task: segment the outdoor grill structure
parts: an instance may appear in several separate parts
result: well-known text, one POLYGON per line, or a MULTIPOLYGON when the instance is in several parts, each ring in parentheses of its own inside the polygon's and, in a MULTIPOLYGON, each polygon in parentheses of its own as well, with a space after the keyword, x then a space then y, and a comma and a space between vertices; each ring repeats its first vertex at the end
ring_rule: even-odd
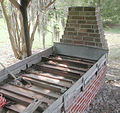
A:
MULTIPOLYGON (((84 40, 84 36, 79 35, 77 34, 81 32, 77 28, 73 26, 70 30, 74 29, 75 34, 66 38, 64 33, 62 40, 61 38, 62 43, 56 43, 50 48, 42 52, 33 55, 7 68, 9 70, 18 77, 22 77, 24 80, 29 81, 30 85, 25 82, 22 86, 15 83, 14 79, 11 79, 7 70, 0 70, 0 81, 1 83, 0 88, 0 92, 5 98, 8 103, 2 109, 7 109, 12 113, 83 113, 87 108, 101 87, 104 83, 104 80, 106 71, 107 55, 107 51, 104 39, 101 35, 101 31, 97 37, 94 36, 92 42, 96 44, 90 45, 92 44, 87 43, 92 40, 88 40, 86 44, 84 40), (75 44, 76 39, 70 37, 77 37, 77 41, 83 40, 83 44, 75 44), (68 38, 73 41, 65 41, 68 38), (96 40, 99 42, 95 42, 96 40), (80 40, 79 39, 80 36, 80 40)), ((78 14, 84 13, 87 9, 87 14, 83 15, 85 22, 89 21, 84 17, 89 17, 89 13, 94 12, 94 16, 97 8, 90 7, 73 7, 69 9, 69 17, 75 19, 77 22, 82 16, 78 14), (73 16, 73 12, 77 15, 77 21, 75 16, 71 17, 71 13, 73 16)), ((90 33, 88 32, 87 40, 90 34, 95 34, 94 32, 90 33)), ((91 24, 91 28, 88 28, 94 30, 91 24)), ((68 21, 70 21, 69 19, 68 17, 68 21)), ((79 27, 81 26, 79 23, 79 27)))

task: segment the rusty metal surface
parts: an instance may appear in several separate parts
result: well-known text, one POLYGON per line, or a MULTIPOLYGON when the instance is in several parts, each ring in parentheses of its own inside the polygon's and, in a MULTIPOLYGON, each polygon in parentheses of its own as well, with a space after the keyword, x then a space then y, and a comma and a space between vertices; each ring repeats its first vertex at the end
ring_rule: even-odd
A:
POLYGON ((2 93, 4 95, 8 102, 10 102, 12 103, 4 108, 6 108, 12 112, 13 111, 17 113, 18 112, 24 112, 28 105, 29 105, 36 99, 40 100, 41 101, 39 106, 37 110, 35 111, 40 113, 42 112, 46 109, 54 102, 65 92, 78 80, 88 71, 90 67, 94 65, 97 62, 94 60, 82 59, 74 57, 67 56, 61 55, 53 55, 49 57, 43 57, 42 61, 34 65, 18 74, 18 75, 22 77, 26 80, 32 83, 31 87, 26 85, 25 87, 14 84, 14 81, 10 81, 10 82, 2 86, 0 86, 0 93, 2 93))

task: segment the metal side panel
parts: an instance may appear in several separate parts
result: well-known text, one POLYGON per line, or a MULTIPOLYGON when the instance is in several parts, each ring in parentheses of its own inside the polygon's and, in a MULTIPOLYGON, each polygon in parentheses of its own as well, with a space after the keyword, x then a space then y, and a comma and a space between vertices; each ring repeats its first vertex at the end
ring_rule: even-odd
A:
MULTIPOLYGON (((41 58, 44 57, 42 56, 47 57, 53 53, 53 47, 52 47, 48 49, 46 49, 46 50, 39 53, 33 55, 27 58, 12 65, 8 67, 8 71, 9 69, 13 74, 17 74, 18 73, 22 70, 25 70, 27 66, 28 67, 29 67, 33 64, 35 64, 41 61, 41 58)), ((0 82, 6 79, 7 79, 8 75, 8 72, 4 69, 0 71, 0 82)))
POLYGON ((94 60, 98 60, 101 56, 108 52, 108 51, 103 49, 92 47, 90 47, 82 45, 77 45, 67 44, 59 43, 55 43, 54 46, 54 52, 58 54, 61 54, 71 56, 83 58, 94 60))

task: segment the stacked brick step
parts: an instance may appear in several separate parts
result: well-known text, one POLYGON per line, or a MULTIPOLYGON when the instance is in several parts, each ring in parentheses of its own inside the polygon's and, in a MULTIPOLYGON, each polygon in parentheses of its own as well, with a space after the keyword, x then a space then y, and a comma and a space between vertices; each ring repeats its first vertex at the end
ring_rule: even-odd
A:
POLYGON ((68 19, 67 21, 65 30, 61 40, 62 43, 79 44, 91 46, 93 46, 106 49, 107 47, 107 46, 102 25, 101 17, 100 16, 100 12, 99 8, 93 7, 70 7, 69 10, 68 15, 68 19))

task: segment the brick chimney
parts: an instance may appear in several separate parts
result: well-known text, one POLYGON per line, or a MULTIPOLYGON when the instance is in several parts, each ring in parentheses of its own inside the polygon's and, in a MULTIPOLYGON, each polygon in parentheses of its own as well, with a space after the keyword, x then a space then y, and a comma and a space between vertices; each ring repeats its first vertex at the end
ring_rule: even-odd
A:
POLYGON ((68 15, 68 19, 66 25, 65 32, 64 30, 64 35, 62 37, 61 42, 63 43, 76 44, 80 44, 84 45, 97 47, 99 48, 108 49, 107 45, 107 41, 106 41, 104 33, 101 19, 100 12, 99 8, 95 7, 70 7, 69 10, 68 15))

